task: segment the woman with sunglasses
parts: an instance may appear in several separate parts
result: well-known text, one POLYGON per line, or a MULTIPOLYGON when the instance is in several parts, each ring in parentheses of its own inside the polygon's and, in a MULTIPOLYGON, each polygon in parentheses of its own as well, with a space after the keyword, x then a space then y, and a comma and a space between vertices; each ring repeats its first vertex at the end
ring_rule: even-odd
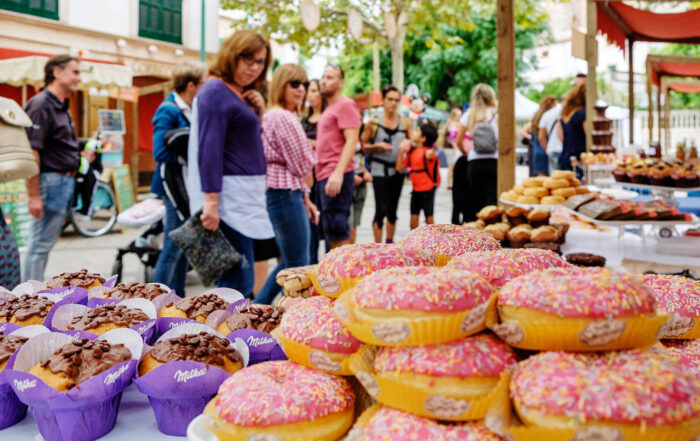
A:
POLYGON ((316 162, 316 156, 296 113, 303 101, 308 84, 305 70, 298 64, 284 64, 275 70, 270 87, 269 107, 262 121, 264 151, 267 163, 266 192, 267 210, 275 232, 275 238, 283 260, 269 276, 264 286, 256 298, 256 303, 270 304, 281 289, 276 282, 276 276, 279 271, 286 268, 309 265, 310 236, 309 219, 316 225, 319 214, 317 208, 309 199, 310 187, 313 181, 311 171, 316 162))
POLYGON ((265 76, 271 59, 270 46, 267 40, 259 34, 248 30, 236 32, 223 43, 209 72, 209 78, 200 88, 193 103, 191 133, 188 151, 188 189, 191 212, 196 214, 200 209, 203 228, 213 231, 220 229, 235 249, 245 258, 218 277, 217 286, 238 289, 246 298, 251 296, 254 283, 254 239, 268 239, 275 235, 267 213, 265 202, 265 184, 266 166, 261 135, 261 121, 265 105, 264 97, 257 91, 265 83, 265 76))

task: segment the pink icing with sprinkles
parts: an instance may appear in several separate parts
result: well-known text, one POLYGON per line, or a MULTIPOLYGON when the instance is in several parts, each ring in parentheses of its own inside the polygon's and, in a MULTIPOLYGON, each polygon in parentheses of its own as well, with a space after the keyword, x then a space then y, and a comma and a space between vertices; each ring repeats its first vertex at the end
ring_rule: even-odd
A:
POLYGON ((643 280, 654 292, 659 310, 664 313, 675 314, 685 317, 700 317, 700 282, 682 276, 662 275, 650 275, 643 275, 643 280))
POLYGON ((473 422, 458 424, 440 424, 427 418, 417 416, 398 410, 387 407, 383 407, 372 417, 368 426, 365 430, 365 441, 505 441, 505 439, 490 431, 480 422, 473 422))
POLYGON ((497 305, 530 308, 538 311, 565 317, 604 318, 650 314, 655 311, 655 299, 652 291, 635 276, 602 268, 556 268, 548 270, 535 271, 512 280, 501 287, 497 305))
POLYGON ((256 426, 260 427, 309 421, 347 410, 354 404, 355 396, 350 384, 342 377, 329 374, 307 368, 289 361, 273 361, 259 364, 238 371, 222 383, 215 401, 215 405, 221 418, 228 423, 247 427, 256 426))
POLYGON ((548 415, 584 418, 588 420, 608 421, 626 423, 645 423, 652 426, 681 423, 700 415, 700 378, 668 355, 649 351, 630 350, 595 354, 552 352, 537 354, 519 364, 511 383, 511 395, 527 410, 538 411, 548 415))
POLYGON ((456 377, 460 378, 477 377, 491 377, 498 376, 508 367, 518 362, 513 350, 491 334, 478 334, 464 339, 448 343, 414 347, 381 347, 376 355, 374 367, 377 372, 404 372, 429 375, 437 377, 456 377))
POLYGON ((352 336, 333 311, 333 301, 326 297, 319 296, 308 298, 290 307, 283 316, 280 325, 281 334, 296 342, 307 345, 319 350, 350 354, 356 352, 362 344, 359 340, 352 336))
POLYGON ((473 273, 452 268, 438 267, 407 267, 405 268, 395 268, 379 271, 363 279, 353 292, 354 303, 361 308, 395 310, 410 310, 440 312, 448 312, 469 310, 487 301, 493 292, 491 285, 485 280, 473 273))
POLYGON ((403 242, 404 247, 420 249, 433 253, 451 257, 455 257, 469 252, 482 251, 497 250, 501 249, 500 244, 489 234, 473 228, 459 225, 445 224, 434 224, 430 225, 425 225, 410 231, 403 242))
POLYGON ((662 341, 666 348, 668 354, 697 375, 700 376, 700 340, 664 340, 662 341))
POLYGON ((364 276, 378 270, 393 267, 418 266, 422 265, 431 266, 435 264, 435 255, 417 249, 407 248, 399 244, 390 244, 368 243, 360 244, 346 245, 332 250, 324 256, 320 263, 319 274, 335 277, 346 278, 352 278, 364 276))
POLYGON ((571 266, 554 251, 537 249, 513 249, 505 250, 470 252, 454 258, 449 262, 448 266, 460 269, 472 271, 488 280, 494 287, 501 287, 510 280, 533 271, 554 268, 567 268, 571 266))

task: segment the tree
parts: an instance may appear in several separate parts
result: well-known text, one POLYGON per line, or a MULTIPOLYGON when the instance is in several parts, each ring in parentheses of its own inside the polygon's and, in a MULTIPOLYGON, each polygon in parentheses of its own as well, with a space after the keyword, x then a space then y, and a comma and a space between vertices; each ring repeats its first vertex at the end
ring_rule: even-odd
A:
MULTIPOLYGON (((435 28, 442 24, 465 30, 473 28, 468 11, 473 11, 481 7, 492 7, 490 0, 433 0, 429 1, 413 0, 316 0, 321 10, 321 20, 319 28, 312 32, 307 31, 302 25, 299 13, 300 0, 222 0, 221 5, 224 9, 240 10, 246 13, 246 26, 280 41, 296 43, 304 52, 313 53, 323 47, 333 47, 344 49, 346 54, 356 51, 368 42, 377 41, 386 43, 390 50, 392 70, 392 82, 403 91, 404 79, 404 50, 407 35, 421 32, 426 28, 435 28), (349 38, 346 22, 348 10, 355 8, 362 16, 364 26, 362 43, 349 38), (386 13, 392 13, 396 20, 396 33, 391 39, 386 36, 384 19, 386 13)), ((522 0, 527 4, 535 0, 522 0)))

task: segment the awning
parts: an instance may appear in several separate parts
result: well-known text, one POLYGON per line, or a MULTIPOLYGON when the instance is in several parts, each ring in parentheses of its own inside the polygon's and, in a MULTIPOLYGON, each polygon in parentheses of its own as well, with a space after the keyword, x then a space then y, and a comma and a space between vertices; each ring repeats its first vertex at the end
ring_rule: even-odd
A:
POLYGON ((638 9, 618 1, 597 0, 597 30, 607 35, 608 40, 625 50, 625 39, 636 41, 664 42, 677 43, 700 43, 700 9, 695 9, 681 13, 662 14, 638 9))
MULTIPOLYGON (((647 63, 651 76, 652 82, 659 87, 660 84, 660 78, 664 76, 700 78, 700 57, 668 55, 649 55, 647 58, 647 63)), ((700 27, 700 22, 698 26, 700 27)))
MULTIPOLYGON (((38 86, 43 85, 44 75, 44 66, 49 57, 48 55, 23 55, 27 52, 3 49, 0 53, 0 84, 8 84, 13 86, 32 85, 38 86), (15 57, 11 55, 20 55, 15 57)), ((82 81, 79 85, 79 89, 86 89, 93 86, 107 88, 117 87, 128 88, 132 86, 132 73, 131 69, 123 65, 115 63, 81 59, 80 65, 82 81)))
POLYGON ((669 84, 669 88, 677 92, 690 94, 695 93, 700 93, 700 85, 681 84, 673 82, 669 84))

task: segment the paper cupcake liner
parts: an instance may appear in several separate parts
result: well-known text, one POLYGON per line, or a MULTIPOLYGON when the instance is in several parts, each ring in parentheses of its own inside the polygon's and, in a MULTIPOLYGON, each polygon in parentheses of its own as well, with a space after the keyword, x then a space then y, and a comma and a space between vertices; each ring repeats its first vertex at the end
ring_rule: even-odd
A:
POLYGON ((668 322, 665 325, 665 330, 664 335, 660 338, 671 339, 700 339, 700 318, 696 317, 684 317, 677 315, 672 315, 668 322))
POLYGON ((52 289, 42 289, 34 294, 40 294, 44 293, 49 294, 53 294, 59 296, 63 300, 67 300, 68 303, 81 304, 85 305, 87 302, 88 294, 88 290, 84 289, 84 288, 68 286, 69 287, 64 287, 52 289))
POLYGON ((0 334, 4 335, 12 332, 22 327, 16 324, 7 322, 2 322, 4 323, 0 323, 0 334))
POLYGON ((610 424, 609 425, 590 423, 577 428, 548 428, 533 426, 506 427, 506 433, 516 441, 531 441, 536 440, 559 441, 695 441, 700 429, 697 425, 693 427, 656 427, 648 425, 642 430, 639 425, 610 424))
POLYGON ((43 282, 35 280, 29 280, 18 285, 11 290, 11 293, 17 296, 20 296, 24 294, 32 294, 37 292, 45 288, 46 284, 43 282))
POLYGON ((533 321, 519 321, 509 319, 502 323, 492 325, 491 329, 508 345, 521 349, 547 351, 606 351, 649 347, 654 344, 663 333, 663 326, 669 316, 651 315, 644 316, 629 318, 602 319, 598 320, 590 319, 567 318, 560 321, 537 320, 533 321))
POLYGON ((114 427, 122 391, 129 383, 136 369, 137 361, 142 355, 143 342, 137 332, 127 329, 116 329, 103 334, 100 338, 114 344, 122 343, 132 352, 132 359, 117 365, 81 383, 80 387, 76 387, 66 392, 61 392, 48 386, 43 380, 27 372, 30 368, 62 346, 73 340, 70 336, 58 333, 47 333, 35 336, 21 347, 17 356, 13 370, 4 372, 20 401, 30 406, 40 432, 46 441, 91 441, 107 433, 114 427))
POLYGON ((28 407, 19 400, 9 384, 2 384, 0 387, 0 430, 12 426, 20 421, 25 417, 28 407))
POLYGON ((272 336, 277 339, 288 359, 306 367, 337 375, 342 375, 349 376, 353 374, 349 367, 350 358, 352 354, 346 354, 321 350, 292 340, 283 335, 278 328, 272 331, 272 336))
MULTIPOLYGON (((140 392, 148 396, 154 413, 159 431, 167 435, 180 436, 186 436, 188 424, 203 411, 205 406, 216 394, 222 382, 231 375, 226 370, 200 362, 190 361, 177 361, 163 364, 152 370, 143 376, 135 378, 134 383, 140 392)), ((175 338, 185 334, 204 332, 224 338, 226 338, 205 325, 197 323, 176 328, 161 336, 159 340, 175 338)), ((231 343, 242 356, 242 368, 247 367, 249 360, 248 348, 242 339, 238 339, 231 343)))
POLYGON ((457 388, 450 394, 445 396, 432 394, 428 388, 421 388, 409 382, 385 377, 378 375, 374 369, 374 361, 378 347, 365 347, 352 356, 350 362, 350 368, 355 376, 363 385, 369 394, 380 403, 392 407, 414 414, 440 420, 463 421, 484 419, 490 413, 504 415, 502 404, 508 400, 508 388, 510 377, 510 371, 504 371, 494 389, 489 393, 477 396, 469 395, 457 388))
POLYGON ((270 334, 251 329, 241 329, 228 334, 226 338, 232 341, 236 341, 236 339, 240 339, 245 342, 249 349, 249 359, 248 366, 268 361, 283 360, 287 360, 288 358, 276 339, 270 334))
POLYGON ((374 322, 364 322, 359 320, 355 314, 357 307, 352 304, 351 296, 353 292, 346 292, 335 303, 334 309, 339 318, 355 338, 365 343, 380 346, 418 346, 443 343, 456 340, 479 332, 485 329, 487 324, 496 322, 496 311, 495 306, 497 295, 492 295, 488 301, 470 310, 462 311, 444 315, 439 317, 404 319, 397 317, 392 317, 385 320, 379 319, 374 322))
POLYGON ((441 254, 435 254, 435 266, 441 267, 442 266, 446 266, 452 258, 453 257, 441 254))
POLYGON ((335 299, 339 297, 344 292, 358 285, 364 276, 353 278, 338 278, 330 276, 320 275, 315 271, 307 270, 307 274, 311 280, 314 288, 319 294, 335 299))

